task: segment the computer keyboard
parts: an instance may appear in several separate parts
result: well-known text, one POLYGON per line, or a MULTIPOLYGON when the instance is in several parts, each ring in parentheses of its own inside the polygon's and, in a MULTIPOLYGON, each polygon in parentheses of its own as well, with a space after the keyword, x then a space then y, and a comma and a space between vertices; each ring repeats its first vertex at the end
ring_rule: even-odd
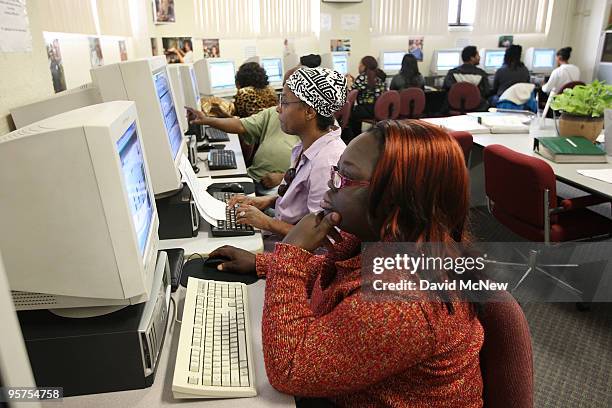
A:
POLYGON ((232 150, 214 150, 209 152, 208 159, 208 166, 210 170, 218 170, 233 169, 237 169, 235 154, 232 150))
POLYGON ((224 398, 256 396, 249 315, 247 286, 243 283, 205 280, 189 277, 187 285, 172 387, 174 398, 224 398))
POLYGON ((216 128, 211 127, 207 127, 205 132, 206 134, 207 139, 211 142, 223 142, 228 141, 230 140, 228 134, 225 132, 216 128))
MULTIPOLYGON (((221 220, 217 221, 218 225, 211 228, 211 233, 213 237, 221 237, 244 236, 254 235, 254 230, 252 226, 243 224, 236 224, 236 208, 227 206, 226 209, 226 221, 221 220)), ((213 192, 212 194, 214 198, 227 203, 229 200, 235 193, 225 192, 213 192)))

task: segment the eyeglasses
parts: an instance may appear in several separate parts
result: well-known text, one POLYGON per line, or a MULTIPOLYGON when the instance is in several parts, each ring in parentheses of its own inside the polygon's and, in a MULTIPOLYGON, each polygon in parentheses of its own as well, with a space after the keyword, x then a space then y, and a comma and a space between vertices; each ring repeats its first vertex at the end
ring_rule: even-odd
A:
POLYGON ((363 181, 353 180, 346 177, 341 174, 337 166, 332 166, 331 169, 330 176, 333 187, 338 190, 346 187, 355 186, 359 186, 366 187, 370 185, 370 181, 363 181))
POLYGON ((286 100, 286 96, 282 94, 280 94, 279 97, 279 104, 282 106, 286 106, 290 104, 302 103, 302 101, 301 100, 295 101, 288 101, 286 100))

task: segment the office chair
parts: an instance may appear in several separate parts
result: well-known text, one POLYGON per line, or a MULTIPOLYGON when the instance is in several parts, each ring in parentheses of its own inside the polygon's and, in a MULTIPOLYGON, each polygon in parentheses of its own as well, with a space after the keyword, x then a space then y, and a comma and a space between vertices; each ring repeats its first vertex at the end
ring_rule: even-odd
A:
POLYGON ((566 89, 571 89, 578 85, 585 85, 585 83, 581 81, 573 81, 565 84, 561 87, 558 93, 564 93, 562 92, 566 89))
POLYGON ((481 97, 480 92, 477 86, 468 82, 458 82, 451 86, 447 96, 450 109, 450 115, 462 115, 468 112, 478 109, 481 103, 481 97))
POLYGON ((354 89, 349 92, 345 103, 341 109, 334 114, 339 123, 342 129, 344 129, 348 126, 353 107, 355 103, 356 97, 357 99, 358 90, 354 89))
POLYGON ((459 143, 459 144, 463 152, 466 165, 467 166, 469 162, 470 153, 473 146, 473 136, 469 132, 463 131, 452 131, 448 133, 459 143))
MULTIPOLYGON (((488 200, 489 210, 499 222, 521 237, 531 241, 548 243, 582 240, 594 237, 601 237, 612 234, 612 220, 586 208, 590 206, 611 202, 606 199, 590 195, 569 199, 563 199, 557 196, 555 175, 550 165, 541 159, 522 154, 500 145, 490 145, 484 149, 483 156, 485 176, 485 190, 488 200)), ((512 290, 515 290, 531 272, 537 271, 544 274, 565 288, 582 295, 580 291, 543 269, 537 265, 537 251, 532 251, 525 257, 528 269, 512 290)))
POLYGON ((499 292, 494 298, 484 303, 480 319, 484 332, 484 341, 480 354, 480 365, 483 382, 483 400, 485 408, 533 408, 533 361, 531 337, 528 325, 524 314, 517 302, 508 292, 499 292))
POLYGON ((400 108, 399 117, 400 119, 413 118, 420 118, 425 110, 426 100, 425 94, 423 90, 419 88, 408 88, 400 91, 400 108))
POLYGON ((387 91, 381 94, 376 101, 374 107, 374 119, 364 119, 363 122, 373 124, 379 121, 389 119, 397 119, 400 112, 400 95, 398 91, 387 91))

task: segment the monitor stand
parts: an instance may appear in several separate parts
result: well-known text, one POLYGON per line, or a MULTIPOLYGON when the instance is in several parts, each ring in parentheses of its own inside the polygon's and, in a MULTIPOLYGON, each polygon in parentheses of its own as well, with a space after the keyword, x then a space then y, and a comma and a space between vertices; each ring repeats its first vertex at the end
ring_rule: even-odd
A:
POLYGON ((105 315, 113 313, 122 309, 129 305, 121 305, 119 306, 99 306, 95 307, 73 308, 51 309, 47 309, 52 313, 58 316, 68 318, 85 318, 96 317, 105 315))

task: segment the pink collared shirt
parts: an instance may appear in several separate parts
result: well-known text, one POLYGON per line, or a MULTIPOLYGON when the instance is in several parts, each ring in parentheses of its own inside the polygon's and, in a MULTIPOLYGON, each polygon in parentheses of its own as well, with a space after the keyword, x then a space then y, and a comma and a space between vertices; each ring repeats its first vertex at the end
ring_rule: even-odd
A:
MULTIPOLYGON (((342 130, 338 127, 318 139, 307 149, 303 153, 296 168, 296 175, 283 197, 278 198, 275 205, 275 218, 294 225, 307 214, 321 210, 320 203, 325 193, 328 189, 328 182, 330 178, 330 169, 332 165, 337 165, 338 161, 346 146, 340 137, 342 130)), ((302 143, 300 142, 292 149, 291 162, 293 168, 302 150, 302 143)))

